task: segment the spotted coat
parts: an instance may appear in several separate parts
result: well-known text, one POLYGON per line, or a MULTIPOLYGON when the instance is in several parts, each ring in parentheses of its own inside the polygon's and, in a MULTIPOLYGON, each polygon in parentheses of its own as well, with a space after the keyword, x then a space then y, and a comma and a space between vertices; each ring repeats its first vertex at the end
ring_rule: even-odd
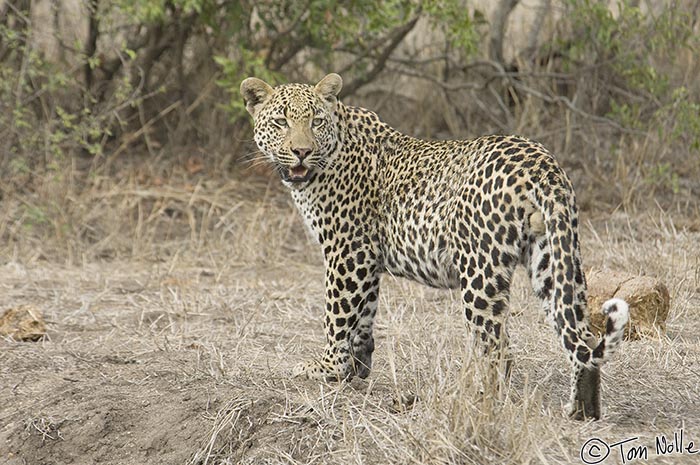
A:
POLYGON ((578 230, 578 213, 572 184, 551 154, 541 144, 516 136, 487 136, 471 140, 433 141, 416 139, 394 130, 370 110, 347 106, 336 100, 343 81, 332 73, 314 86, 293 83, 273 88, 257 78, 245 79, 240 89, 255 123, 255 140, 260 150, 269 157, 291 194, 308 227, 322 247, 325 266, 325 328, 327 343, 322 359, 299 364, 294 374, 329 380, 366 377, 370 372, 374 342, 372 333, 382 272, 409 278, 436 288, 459 288, 467 323, 487 352, 502 355, 507 344, 506 319, 511 281, 516 265, 525 265, 533 288, 573 367, 570 412, 571 416, 600 418, 600 367, 620 343, 629 312, 624 301, 609 301, 604 308, 610 317, 606 334, 600 342, 590 333, 585 280, 582 269, 578 230))

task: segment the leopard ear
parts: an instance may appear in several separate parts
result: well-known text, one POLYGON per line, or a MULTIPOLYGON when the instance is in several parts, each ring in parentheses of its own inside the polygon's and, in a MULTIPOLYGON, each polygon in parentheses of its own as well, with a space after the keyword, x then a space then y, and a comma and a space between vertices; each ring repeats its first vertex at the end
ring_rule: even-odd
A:
POLYGON ((327 103, 330 109, 334 111, 337 104, 337 97, 342 87, 342 79, 338 74, 332 73, 326 76, 320 81, 316 85, 314 89, 327 103))
POLYGON ((267 101, 273 92, 273 88, 263 81, 257 78, 251 77, 242 81, 240 88, 240 92, 244 100, 248 112, 255 118, 263 106, 267 101))

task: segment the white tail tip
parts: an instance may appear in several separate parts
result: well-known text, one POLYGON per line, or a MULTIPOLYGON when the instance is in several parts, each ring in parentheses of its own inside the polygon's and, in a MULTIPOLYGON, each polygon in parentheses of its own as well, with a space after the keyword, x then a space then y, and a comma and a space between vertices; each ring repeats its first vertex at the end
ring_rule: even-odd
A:
POLYGON ((602 309, 603 313, 608 316, 608 318, 612 319, 616 327, 623 327, 629 320, 629 305, 622 299, 615 298, 607 301, 603 304, 602 309))

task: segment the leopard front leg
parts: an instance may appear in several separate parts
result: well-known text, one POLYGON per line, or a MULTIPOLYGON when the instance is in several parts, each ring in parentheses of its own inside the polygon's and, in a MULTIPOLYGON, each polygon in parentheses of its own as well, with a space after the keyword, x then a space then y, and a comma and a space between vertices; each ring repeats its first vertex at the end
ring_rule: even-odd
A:
POLYGON ((356 375, 365 379, 370 372, 374 347, 373 323, 377 307, 379 284, 379 275, 374 254, 367 248, 362 248, 351 253, 333 255, 326 258, 326 270, 325 277, 326 297, 324 327, 326 335, 326 346, 321 359, 301 363, 294 368, 293 375, 329 381, 338 381, 351 378, 356 375))
POLYGON ((361 286, 368 289, 363 293, 363 297, 358 310, 358 321, 356 329, 353 332, 352 344, 353 366, 353 370, 356 375, 363 379, 368 377, 372 366, 372 355, 375 348, 373 334, 373 324, 376 313, 378 301, 379 283, 379 275, 374 265, 368 269, 368 275, 373 276, 373 279, 367 281, 361 286))

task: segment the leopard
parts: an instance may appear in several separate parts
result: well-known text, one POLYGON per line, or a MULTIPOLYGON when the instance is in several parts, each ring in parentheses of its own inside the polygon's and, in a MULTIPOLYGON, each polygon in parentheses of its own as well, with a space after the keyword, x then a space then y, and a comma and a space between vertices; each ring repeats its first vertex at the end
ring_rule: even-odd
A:
MULTIPOLYGON (((470 339, 486 353, 502 358, 508 347, 507 319, 511 284, 516 266, 524 265, 533 290, 571 365, 570 397, 565 412, 574 419, 601 419, 601 366, 620 348, 629 315, 628 303, 618 298, 604 302, 602 310, 608 321, 600 338, 590 331, 587 289, 580 249, 578 209, 573 184, 552 154, 542 144, 516 135, 489 135, 466 140, 425 140, 406 135, 387 124, 372 110, 343 104, 339 98, 343 80, 333 72, 314 84, 290 83, 273 86, 253 76, 241 81, 240 94, 253 122, 253 138, 262 156, 270 161, 314 239, 321 245, 325 272, 325 306, 323 322, 326 343, 321 357, 297 364, 291 375, 329 382, 369 377, 375 345, 373 330, 378 304, 380 277, 385 274, 407 278, 432 287, 458 290, 470 339)), ((498 371, 509 377, 510 369, 498 371)))

